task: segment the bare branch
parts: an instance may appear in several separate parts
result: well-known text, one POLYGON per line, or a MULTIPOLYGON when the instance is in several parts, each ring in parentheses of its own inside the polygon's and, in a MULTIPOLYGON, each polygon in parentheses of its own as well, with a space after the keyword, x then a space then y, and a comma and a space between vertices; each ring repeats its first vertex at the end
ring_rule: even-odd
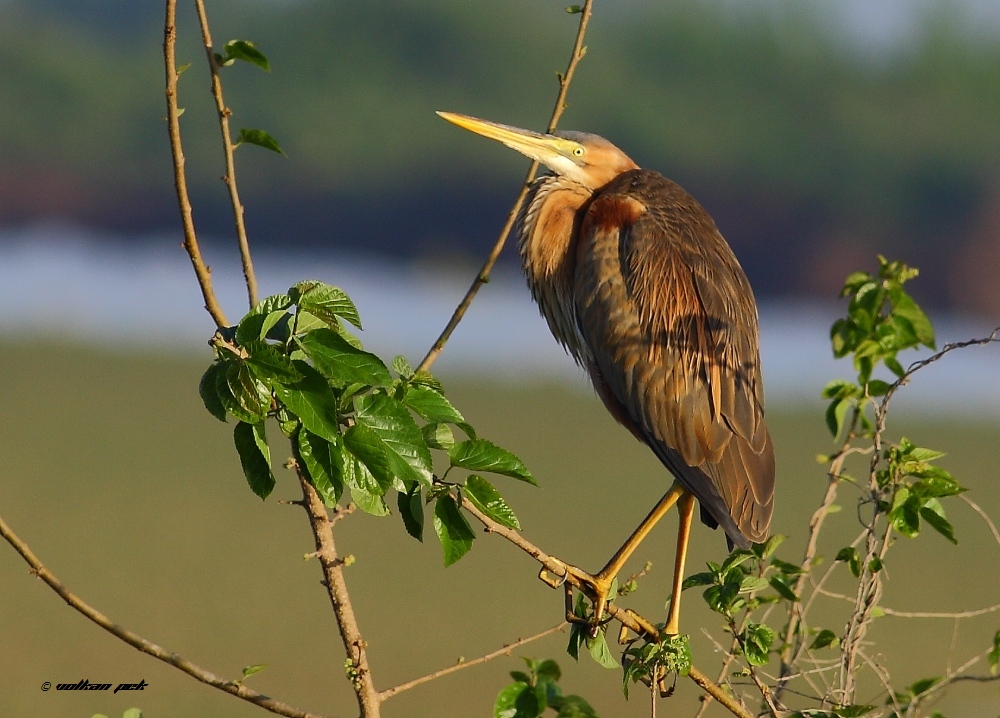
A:
POLYGON ((0 535, 10 544, 32 569, 32 573, 43 581, 69 605, 94 623, 121 640, 142 652, 177 668, 201 682, 261 707, 273 713, 292 718, 325 718, 321 715, 303 711, 253 690, 240 683, 222 678, 204 669, 178 654, 170 651, 117 624, 74 594, 45 567, 26 543, 25 544, 0 517, 0 535))
MULTIPOLYGON (((437 359, 482 286, 489 281, 490 273, 505 245, 507 239, 537 171, 539 162, 532 161, 520 191, 511 209, 495 243, 479 272, 465 295, 456 308, 447 325, 419 365, 416 371, 426 371, 437 359)), ((548 134, 554 132, 560 118, 566 107, 566 97, 577 66, 585 53, 583 42, 592 11, 593 0, 586 0, 580 12, 580 21, 570 60, 566 72, 560 75, 559 83, 560 87, 547 129, 548 134)))
POLYGON ((166 117, 174 172, 175 186, 184 234, 183 245, 188 254, 197 278, 207 310, 219 328, 228 326, 228 321, 216 298, 212 284, 210 268, 203 261, 194 225, 192 208, 187 187, 184 157, 180 133, 177 93, 178 76, 175 49, 177 32, 176 25, 176 0, 166 0, 166 10, 163 45, 165 65, 167 113, 166 117))
POLYGON ((960 612, 912 612, 900 611, 884 607, 880 607, 883 612, 887 615, 905 618, 935 618, 958 619, 968 618, 983 615, 1000 611, 1000 603, 992 606, 976 610, 960 612))
POLYGON ((472 660, 460 662, 448 667, 412 680, 380 692, 379 697, 383 702, 399 693, 458 671, 484 663, 503 655, 509 656, 513 650, 527 644, 562 630, 568 625, 566 621, 562 621, 557 625, 531 636, 517 640, 493 652, 472 660))
POLYGON ((334 612, 343 643, 350 663, 348 676, 355 692, 362 718, 378 718, 380 714, 380 696, 374 685, 367 658, 367 644, 363 638, 355 616, 343 574, 344 562, 338 555, 334 541, 331 521, 321 498, 296 462, 293 467, 299 479, 303 495, 304 507, 308 515, 315 541, 316 551, 323 571, 324 581, 334 612))
POLYGON ((225 105, 221 81, 219 74, 220 67, 215 55, 206 12, 203 0, 195 0, 204 45, 210 67, 212 92, 218 114, 226 166, 226 173, 223 178, 228 188, 249 302, 251 309, 258 303, 258 290, 244 222, 244 208, 240 200, 236 180, 234 158, 234 150, 229 125, 230 109, 225 105))

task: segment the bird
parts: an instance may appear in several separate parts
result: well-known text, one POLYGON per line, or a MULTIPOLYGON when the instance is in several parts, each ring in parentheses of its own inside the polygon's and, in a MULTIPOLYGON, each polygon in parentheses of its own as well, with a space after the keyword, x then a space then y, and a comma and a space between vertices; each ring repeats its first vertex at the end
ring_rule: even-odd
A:
POLYGON ((549 170, 532 182, 513 226, 528 287, 554 337, 587 373, 597 394, 613 418, 650 449, 675 479, 669 490, 606 565, 595 575, 569 565, 565 568, 591 590, 594 607, 592 635, 603 614, 613 580, 649 531, 676 503, 680 515, 671 601, 664 634, 679 634, 680 597, 695 501, 706 526, 724 529, 729 545, 746 549, 767 539, 773 510, 775 466, 773 445, 765 422, 757 307, 748 278, 708 212, 682 187, 657 172, 642 168, 611 142, 595 134, 572 131, 545 134, 455 113, 437 112, 443 119, 520 152, 549 170))

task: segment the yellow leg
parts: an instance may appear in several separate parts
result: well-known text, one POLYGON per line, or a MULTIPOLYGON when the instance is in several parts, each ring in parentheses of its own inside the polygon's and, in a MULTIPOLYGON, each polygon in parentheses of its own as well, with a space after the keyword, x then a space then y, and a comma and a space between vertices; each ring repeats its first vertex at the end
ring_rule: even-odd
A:
POLYGON ((693 498, 677 481, 673 485, 605 566, 596 576, 591 576, 577 569, 570 569, 579 578, 594 588, 594 624, 591 632, 595 634, 608 601, 608 592, 615 577, 624 565, 655 525, 677 501, 690 497, 693 506, 693 498))
POLYGON ((695 505, 695 497, 691 494, 686 492, 678 501, 679 520, 678 535, 675 561, 673 589, 668 620, 664 630, 665 634, 674 635, 679 634, 679 622, 681 595, 688 544, 692 525, 695 505))

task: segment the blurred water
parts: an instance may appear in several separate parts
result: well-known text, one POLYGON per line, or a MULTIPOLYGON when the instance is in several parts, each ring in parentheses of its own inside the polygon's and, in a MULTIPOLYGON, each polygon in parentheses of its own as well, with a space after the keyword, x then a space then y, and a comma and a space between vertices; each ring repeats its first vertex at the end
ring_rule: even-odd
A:
MULTIPOLYGON (((177 236, 144 237, 141 242, 122 238, 97 237, 69 227, 43 226, 0 234, 0 328, 6 341, 60 338, 124 350, 142 348, 209 355, 206 342, 214 326, 203 308, 194 275, 177 236)), ((367 347, 385 357, 404 353, 415 365, 438 335, 475 273, 475 267, 437 267, 362 256, 287 256, 259 253, 255 256, 261 296, 285 290, 301 279, 319 279, 343 287, 356 302, 367 330, 360 334, 367 347)), ((517 272, 502 268, 482 291, 436 366, 439 373, 490 374, 508 381, 551 380, 585 385, 583 374, 554 342, 517 272)), ((761 350, 769 402, 817 402, 820 389, 830 378, 850 376, 850 364, 832 359, 827 335, 840 307, 799 302, 764 302, 761 307, 761 350)), ((896 401, 898 409, 923 412, 1000 416, 1000 345, 959 351, 921 372, 896 401)), ((246 300, 237 255, 210 244, 204 249, 221 303, 233 322, 246 310, 246 300)), ((933 315, 940 344, 986 335, 991 327, 985 323, 933 315)), ((904 364, 928 353, 911 352, 904 364)))

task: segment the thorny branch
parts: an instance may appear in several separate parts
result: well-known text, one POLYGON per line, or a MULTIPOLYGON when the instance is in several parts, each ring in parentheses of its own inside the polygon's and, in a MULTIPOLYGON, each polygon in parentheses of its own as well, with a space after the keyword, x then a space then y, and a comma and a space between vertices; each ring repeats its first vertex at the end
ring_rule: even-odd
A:
POLYGON ((331 521, 322 500, 298 464, 294 463, 293 467, 298 477, 303 494, 303 502, 315 540, 316 552, 322 567, 324 581, 335 615, 348 660, 350 661, 348 674, 355 692, 362 718, 379 718, 381 697, 375 688, 367 657, 367 644, 363 638, 355 616, 343 573, 345 563, 338 555, 334 541, 331 521))
POLYGON ((201 254, 193 220, 193 214, 187 187, 184 157, 180 133, 179 119, 180 113, 177 97, 177 86, 179 74, 176 65, 176 0, 166 0, 166 9, 163 50, 164 50, 168 131, 175 179, 175 186, 184 234, 183 245, 189 256, 203 296, 205 307, 219 328, 228 326, 228 321, 216 298, 212 284, 210 268, 205 264, 201 254))
POLYGON ((306 712, 257 692, 236 681, 227 680, 208 671, 180 655, 170 651, 117 624, 74 594, 47 569, 32 551, 10 528, 0 517, 0 535, 7 541, 32 569, 32 573, 43 581, 70 606, 91 621, 121 640, 142 652, 179 669, 199 681, 280 715, 290 718, 324 718, 321 714, 306 712))
MULTIPOLYGON (((467 292, 456 308, 447 325, 419 365, 417 371, 427 371, 438 357, 483 285, 489 281, 491 271, 503 249, 517 216, 531 186, 539 165, 538 161, 532 161, 522 186, 493 247, 467 292)), ((583 43, 587 27, 591 17, 593 0, 586 0, 580 11, 580 20, 570 60, 565 73, 559 75, 559 90, 551 117, 547 129, 548 134, 554 132, 560 118, 566 107, 566 97, 578 63, 587 52, 583 43)))
POLYGON ((204 45, 211 74, 211 88, 219 119, 226 167, 226 173, 223 178, 227 186, 230 198, 250 308, 254 307, 258 301, 258 290, 244 220, 244 208, 240 200, 236 180, 234 157, 235 148, 232 141, 229 124, 229 118, 231 111, 225 104, 219 71, 220 67, 215 55, 206 12, 203 0, 195 0, 204 45))

